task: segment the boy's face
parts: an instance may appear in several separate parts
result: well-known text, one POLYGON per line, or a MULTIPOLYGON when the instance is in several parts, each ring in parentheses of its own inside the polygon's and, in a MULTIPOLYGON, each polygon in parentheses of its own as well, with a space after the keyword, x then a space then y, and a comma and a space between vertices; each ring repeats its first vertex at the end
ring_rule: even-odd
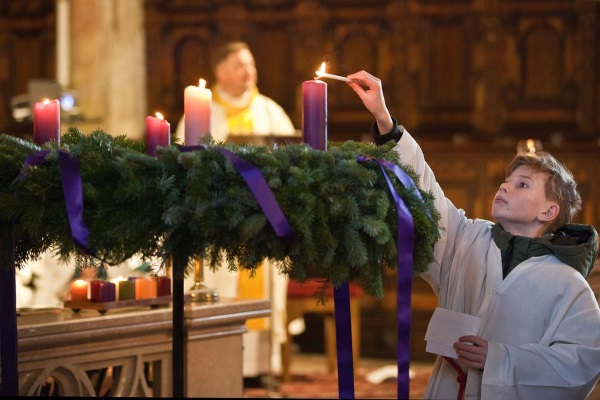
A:
POLYGON ((548 200, 545 194, 545 187, 548 177, 547 173, 539 172, 532 172, 530 167, 520 166, 502 183, 494 198, 492 209, 492 215, 495 220, 502 225, 505 230, 515 235, 534 237, 540 236, 544 228, 551 219, 550 205, 557 205, 554 201, 548 200))
POLYGON ((257 72, 253 55, 248 49, 243 49, 232 53, 216 67, 215 74, 218 82, 224 90, 231 95, 236 97, 240 96, 245 92, 255 87, 257 80, 257 72))

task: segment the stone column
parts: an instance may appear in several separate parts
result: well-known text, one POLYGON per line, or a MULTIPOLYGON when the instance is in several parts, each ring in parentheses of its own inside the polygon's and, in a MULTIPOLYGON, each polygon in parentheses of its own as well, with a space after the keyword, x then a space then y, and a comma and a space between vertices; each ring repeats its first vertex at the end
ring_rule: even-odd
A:
POLYGON ((146 78, 146 57, 144 27, 144 11, 143 0, 118 1, 114 0, 70 0, 71 44, 71 86, 78 94, 79 104, 84 121, 71 123, 87 133, 99 128, 112 135, 125 135, 133 139, 141 140, 145 138, 145 117, 147 113, 146 78))

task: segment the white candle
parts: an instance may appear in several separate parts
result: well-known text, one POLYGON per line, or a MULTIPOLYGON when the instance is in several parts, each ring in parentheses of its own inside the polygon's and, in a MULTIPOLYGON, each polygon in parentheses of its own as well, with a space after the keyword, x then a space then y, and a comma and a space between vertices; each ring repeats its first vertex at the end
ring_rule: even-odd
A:
POLYGON ((193 146, 198 144, 200 138, 210 133, 211 129, 211 118, 212 96, 211 90, 205 87, 206 81, 200 78, 199 86, 188 86, 184 92, 184 106, 185 146, 193 146))

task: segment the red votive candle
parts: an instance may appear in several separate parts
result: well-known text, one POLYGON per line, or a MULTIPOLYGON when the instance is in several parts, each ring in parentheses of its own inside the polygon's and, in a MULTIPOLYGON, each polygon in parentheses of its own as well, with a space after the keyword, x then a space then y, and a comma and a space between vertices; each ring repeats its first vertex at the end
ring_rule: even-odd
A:
POLYGON ((100 293, 102 281, 100 280, 92 280, 90 283, 90 301, 93 302, 100 302, 101 295, 100 293))
POLYGON ((169 277, 163 276, 156 276, 157 294, 158 297, 171 295, 171 280, 169 277))

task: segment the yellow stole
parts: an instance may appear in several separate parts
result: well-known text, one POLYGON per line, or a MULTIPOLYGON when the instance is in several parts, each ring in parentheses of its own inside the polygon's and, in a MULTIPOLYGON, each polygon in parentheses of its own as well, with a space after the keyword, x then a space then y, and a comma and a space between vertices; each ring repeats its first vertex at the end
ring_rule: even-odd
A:
MULTIPOLYGON (((236 106, 222 97, 219 93, 218 86, 215 86, 213 92, 213 101, 224 108, 230 134, 247 135, 253 134, 254 130, 252 118, 250 111, 250 106, 258 93, 256 86, 252 91, 247 105, 243 107, 236 106)), ((238 297, 244 299, 262 299, 269 298, 268 292, 265 289, 265 262, 257 269, 253 278, 250 278, 249 270, 239 269, 238 282, 238 297)), ((263 330, 267 328, 267 318, 259 318, 246 320, 246 327, 250 330, 263 330)))
MULTIPOLYGON (((244 299, 267 299, 270 297, 265 288, 265 275, 266 262, 263 262, 256 270, 254 277, 250 278, 250 270, 239 269, 238 288, 238 297, 244 299)), ((246 321, 246 327, 250 330, 263 330, 267 328, 267 318, 254 318, 246 321)))
POLYGON ((251 135, 254 131, 253 123, 250 110, 250 106, 258 93, 258 87, 253 87, 247 106, 241 107, 236 106, 219 95, 218 90, 213 90, 213 101, 223 107, 225 111, 229 129, 229 133, 241 135, 251 135))

